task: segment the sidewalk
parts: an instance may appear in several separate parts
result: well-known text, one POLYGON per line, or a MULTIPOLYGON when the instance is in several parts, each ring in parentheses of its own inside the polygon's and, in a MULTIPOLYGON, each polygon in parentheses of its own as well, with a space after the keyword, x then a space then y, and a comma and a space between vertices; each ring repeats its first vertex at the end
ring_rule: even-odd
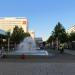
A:
POLYGON ((21 62, 16 62, 18 63, 14 62, 1 62, 0 65, 0 75, 75 75, 75 63, 44 63, 46 62, 40 63, 35 63, 27 62, 29 63, 21 62))
POLYGON ((75 51, 73 50, 71 50, 65 49, 64 52, 70 54, 75 55, 75 51))

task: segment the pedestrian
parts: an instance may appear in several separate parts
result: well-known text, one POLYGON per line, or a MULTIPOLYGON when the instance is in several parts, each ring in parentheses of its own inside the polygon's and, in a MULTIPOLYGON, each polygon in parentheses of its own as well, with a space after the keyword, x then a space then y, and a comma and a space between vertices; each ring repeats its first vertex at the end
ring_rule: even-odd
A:
POLYGON ((61 55, 64 51, 64 44, 60 44, 59 47, 59 48, 61 55))

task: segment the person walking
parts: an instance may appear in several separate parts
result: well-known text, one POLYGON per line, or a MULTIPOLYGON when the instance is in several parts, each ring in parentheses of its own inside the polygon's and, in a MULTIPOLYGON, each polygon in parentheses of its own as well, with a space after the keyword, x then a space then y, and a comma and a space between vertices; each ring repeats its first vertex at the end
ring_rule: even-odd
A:
POLYGON ((62 54, 64 51, 64 44, 61 43, 59 46, 60 53, 62 54))

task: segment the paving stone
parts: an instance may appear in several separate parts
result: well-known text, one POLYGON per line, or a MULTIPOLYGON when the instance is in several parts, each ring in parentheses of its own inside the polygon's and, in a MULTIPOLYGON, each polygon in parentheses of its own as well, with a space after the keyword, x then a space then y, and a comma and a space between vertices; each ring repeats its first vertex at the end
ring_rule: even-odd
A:
POLYGON ((63 75, 63 73, 61 72, 49 72, 48 75, 63 75))
POLYGON ((75 75, 75 63, 28 63, 22 62, 24 63, 20 62, 16 62, 18 63, 13 62, 10 62, 6 63, 0 63, 0 75, 75 75))

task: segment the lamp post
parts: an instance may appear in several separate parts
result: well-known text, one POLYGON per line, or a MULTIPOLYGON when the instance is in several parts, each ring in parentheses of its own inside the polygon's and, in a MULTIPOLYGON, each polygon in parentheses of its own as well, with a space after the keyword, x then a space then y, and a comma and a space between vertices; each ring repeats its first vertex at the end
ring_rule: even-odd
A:
POLYGON ((8 40, 8 52, 10 49, 10 32, 7 32, 8 40))
POLYGON ((57 45, 57 49, 59 49, 60 41, 61 32, 60 34, 59 32, 57 39, 56 37, 57 45))
POLYGON ((58 51, 59 43, 58 37, 56 39, 57 49, 58 51))
POLYGON ((8 52, 10 48, 10 38, 8 36, 8 52))

